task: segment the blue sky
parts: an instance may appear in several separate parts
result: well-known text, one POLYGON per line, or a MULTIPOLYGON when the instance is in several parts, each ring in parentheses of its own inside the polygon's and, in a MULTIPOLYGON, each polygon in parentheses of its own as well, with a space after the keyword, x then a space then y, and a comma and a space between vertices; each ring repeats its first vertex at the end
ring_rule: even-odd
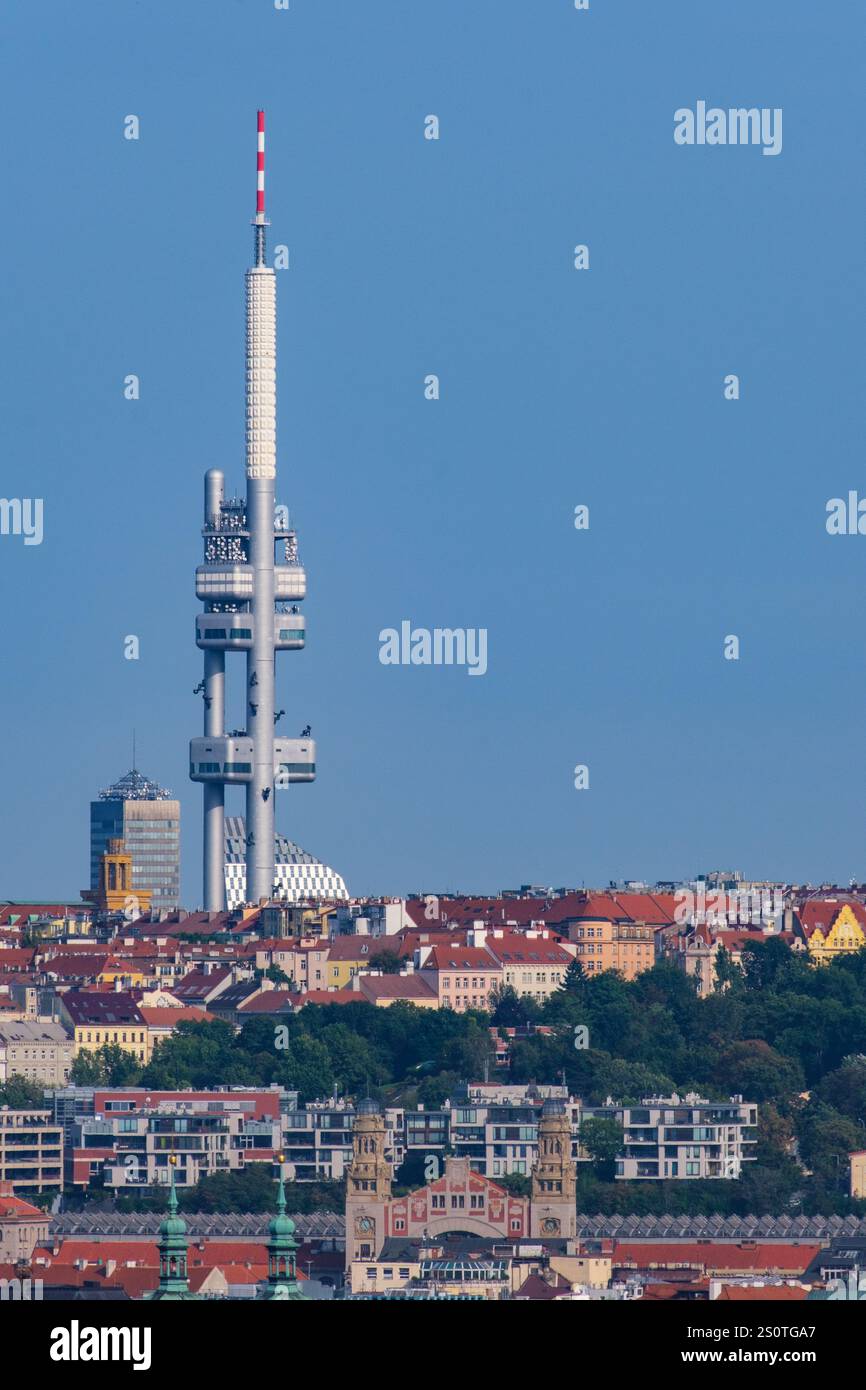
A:
POLYGON ((567 0, 296 0, 282 13, 269 0, 44 2, 3 15, 2 452, 0 495, 44 498, 44 543, 0 536, 4 748, 0 768, 0 897, 74 895, 88 882, 88 800, 128 768, 134 726, 141 768, 182 798, 185 901, 200 902, 200 791, 187 780, 187 739, 201 730, 193 573, 200 556, 202 472, 215 465, 243 487, 243 275, 251 254, 256 106, 267 108, 270 241, 289 245, 292 266, 278 275, 278 496, 291 507, 309 580, 307 649, 277 662, 284 732, 311 722, 318 744, 318 783, 279 794, 278 827, 337 867, 353 892, 492 890, 526 881, 559 884, 686 875, 719 865, 786 879, 866 879, 864 685, 861 624, 866 538, 826 535, 826 500, 866 486, 863 464, 863 13, 856 2, 597 0, 582 14, 567 0), (488 629, 488 672, 380 665, 378 632, 401 623, 488 629), (697 103, 783 108, 784 150, 674 145, 674 111, 697 103), (590 245, 590 271, 572 269, 574 244, 590 245), (141 400, 123 400, 125 374, 140 375, 141 400), (740 375, 741 399, 724 401, 723 377, 740 375), (725 635, 740 637, 740 661, 722 659, 725 635), (424 400, 426 374, 440 375, 441 400, 424 400), (590 790, 573 790, 575 764, 589 765, 590 790), (574 506, 590 506, 590 530, 574 531, 574 506), (125 115, 140 117, 140 140, 123 140, 125 115), (140 660, 123 659, 125 635, 140 637, 140 660), (441 120, 439 141, 422 138, 427 114, 441 120))

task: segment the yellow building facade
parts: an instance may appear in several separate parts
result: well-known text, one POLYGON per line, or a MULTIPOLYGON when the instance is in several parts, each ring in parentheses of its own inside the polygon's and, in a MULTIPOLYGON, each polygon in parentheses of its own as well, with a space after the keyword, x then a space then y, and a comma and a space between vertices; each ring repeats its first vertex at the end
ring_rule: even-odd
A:
POLYGON ((806 936, 807 947, 810 958, 817 964, 824 964, 836 956, 859 950, 866 946, 866 932, 848 904, 842 904, 826 929, 816 924, 806 936))

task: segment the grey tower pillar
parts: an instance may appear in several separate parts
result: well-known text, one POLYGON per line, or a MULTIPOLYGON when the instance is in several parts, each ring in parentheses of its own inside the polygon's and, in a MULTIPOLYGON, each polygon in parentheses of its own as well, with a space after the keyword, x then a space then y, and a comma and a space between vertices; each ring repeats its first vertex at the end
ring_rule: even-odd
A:
POLYGON ((251 607, 253 619, 253 646, 247 657, 247 729, 253 741, 252 777, 246 788, 246 815, 247 845, 246 868, 247 900, 254 903, 274 895, 274 712, 275 708, 274 611, 274 513, 275 487, 273 478, 248 479, 247 512, 250 531, 250 559, 254 577, 251 607))
MULTIPOLYGON (((203 784, 203 902, 207 911, 222 911, 225 904, 224 866, 224 784, 211 782, 203 784)), ((225 731, 225 655, 223 651, 205 650, 204 655, 204 736, 221 737, 225 731)), ((211 469, 205 474, 204 524, 206 528, 219 525, 224 494, 224 475, 221 470, 211 469)))

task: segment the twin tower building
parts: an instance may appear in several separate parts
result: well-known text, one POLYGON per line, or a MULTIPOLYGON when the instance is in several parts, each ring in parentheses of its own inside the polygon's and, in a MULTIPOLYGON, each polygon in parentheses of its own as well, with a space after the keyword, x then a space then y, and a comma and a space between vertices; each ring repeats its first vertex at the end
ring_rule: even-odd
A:
POLYGON ((307 627, 299 606, 306 596, 306 578, 286 509, 276 505, 276 289, 274 269, 266 264, 264 185, 264 112, 258 111, 257 188, 253 263, 246 273, 246 496, 226 498, 224 473, 214 467, 204 475, 203 562, 196 568, 196 594, 204 609, 196 618, 196 644, 203 653, 203 680, 195 693, 202 693, 204 708, 203 735, 190 741, 190 777, 203 787, 203 887, 205 908, 212 911, 278 896, 347 896, 340 877, 288 840, 275 841, 275 799, 279 789, 316 778, 316 749, 308 725, 299 737, 283 736, 277 727, 285 712, 275 707, 275 654, 302 650, 307 627), (244 655, 243 701, 237 728, 226 728, 226 654, 244 655), (245 818, 225 818, 225 787, 242 786, 245 790, 245 818))
POLYGON ((484 1241, 500 1243, 530 1239, 556 1243, 573 1241, 577 1233, 576 1176, 571 1125, 564 1103, 554 1099, 545 1101, 538 1127, 538 1149, 528 1197, 517 1195, 471 1168, 470 1158, 434 1157, 427 1185, 401 1196, 392 1196, 392 1168, 386 1152, 386 1122, 375 1100, 360 1100, 354 1124, 352 1160, 347 1171, 346 1200, 346 1268, 359 1261, 375 1261, 387 1250, 391 1259, 397 1251, 413 1245, 420 1248, 447 1235, 472 1235, 484 1241))

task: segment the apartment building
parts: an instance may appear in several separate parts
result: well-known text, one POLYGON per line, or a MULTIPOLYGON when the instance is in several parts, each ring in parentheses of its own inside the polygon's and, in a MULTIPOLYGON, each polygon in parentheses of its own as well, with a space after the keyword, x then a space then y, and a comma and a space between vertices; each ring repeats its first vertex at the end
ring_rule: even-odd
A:
POLYGON ((138 1088, 128 1091, 94 1092, 93 1113, 71 1121, 69 1128, 71 1183, 85 1186, 101 1175, 105 1186, 116 1191, 162 1185, 169 1181, 169 1166, 173 1166, 176 1186, 189 1187, 217 1171, 237 1171, 252 1162, 272 1162, 282 1147, 282 1106, 294 1101, 294 1094, 275 1089, 254 1091, 148 1092, 138 1088))
POLYGON ((438 999, 439 1007, 452 1009, 458 1013, 474 1009, 489 1009, 491 994, 503 984, 503 967, 484 947, 455 945, 449 946, 420 947, 416 952, 415 966, 422 978, 429 983, 438 999))
POLYGON ((14 1109, 5 1106, 0 1109, 0 1184, 10 1184, 14 1193, 20 1196, 63 1188, 63 1130, 52 1121, 51 1111, 47 1109, 30 1110, 14 1109))
POLYGON ((650 1098, 637 1105, 610 1104, 583 1108, 582 1118, 611 1118, 623 1126, 623 1149, 616 1161, 616 1178, 622 1180, 707 1179, 736 1179, 741 1176, 743 1165, 755 1160, 757 1106, 735 1095, 726 1103, 708 1101, 690 1093, 684 1097, 650 1098))
POLYGON ((48 1019, 0 1023, 0 1084, 6 1081, 14 1074, 48 1087, 63 1086, 67 1083, 74 1053, 74 1041, 61 1025, 48 1019))
MULTIPOLYGON (((286 1175, 297 1181, 341 1180, 352 1157, 352 1135, 356 1112, 354 1105, 341 1098, 296 1107, 283 1115, 283 1150, 287 1166, 286 1175)), ((393 1106, 385 1110, 385 1153, 394 1168, 399 1167, 410 1152, 439 1153, 443 1155, 449 1142, 450 1116, 448 1106, 437 1110, 419 1108, 413 1111, 393 1106)))
POLYGON ((558 989, 575 955, 574 947, 566 949, 545 932, 531 931, 520 933, 494 929, 483 934, 483 945, 502 970, 502 985, 514 989, 518 995, 529 996, 541 1004, 558 989))
POLYGON ((130 994, 122 992, 100 993, 84 991, 71 991, 57 998, 60 1015, 72 1026, 74 1042, 74 1056, 83 1051, 97 1051, 105 1045, 116 1045, 142 1063, 147 1062, 148 1044, 147 1026, 136 1001, 130 994))

